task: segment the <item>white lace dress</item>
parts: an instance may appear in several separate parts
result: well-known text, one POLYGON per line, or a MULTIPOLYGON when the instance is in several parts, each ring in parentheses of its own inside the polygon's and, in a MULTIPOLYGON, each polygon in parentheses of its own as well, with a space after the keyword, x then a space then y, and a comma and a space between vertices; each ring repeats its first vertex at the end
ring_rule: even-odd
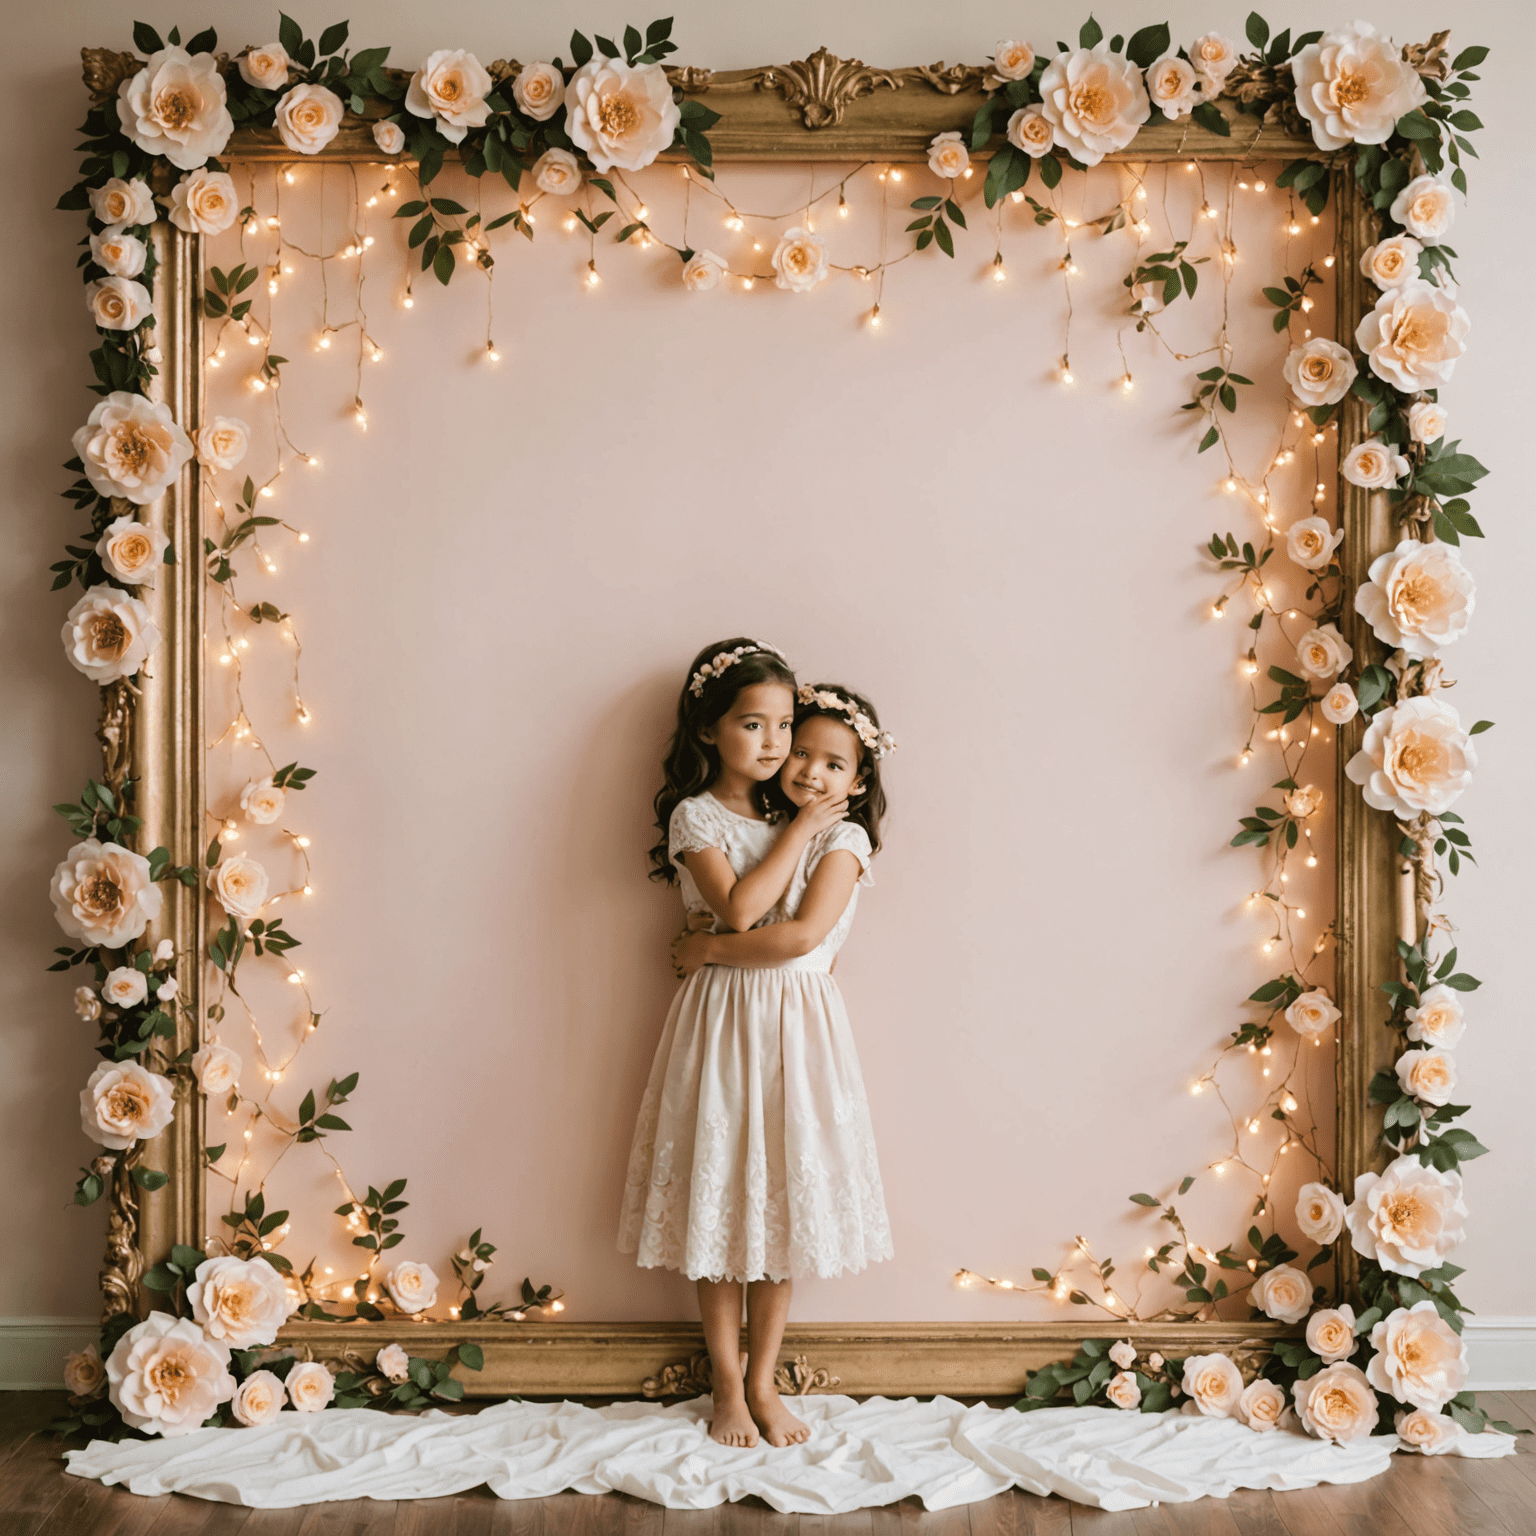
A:
MULTIPOLYGON (((893 1255, 869 1110, 850 1024, 830 966, 850 931, 859 893, 856 886, 842 915, 816 951, 771 969, 704 966, 679 989, 665 1024, 638 1117, 628 1170, 618 1246, 645 1267, 673 1267, 692 1279, 778 1280, 802 1275, 834 1276, 893 1255)), ((737 816, 706 794, 680 804, 669 828, 672 856, 709 847, 721 848, 739 877, 763 858, 780 829, 737 816)), ((857 855, 867 884, 871 845, 863 829, 845 822, 821 834, 808 845, 784 898, 764 922, 793 917, 820 858, 838 848, 857 855)), ((679 879, 690 911, 707 907, 684 867, 679 879)))

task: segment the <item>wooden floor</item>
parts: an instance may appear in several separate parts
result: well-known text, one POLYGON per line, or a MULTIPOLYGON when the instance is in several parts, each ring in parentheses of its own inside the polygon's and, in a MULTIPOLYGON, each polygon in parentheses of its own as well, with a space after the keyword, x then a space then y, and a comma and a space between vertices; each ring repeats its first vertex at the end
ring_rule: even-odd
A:
MULTIPOLYGON (((352 1501, 281 1511, 254 1511, 183 1497, 145 1498, 63 1474, 59 1444, 41 1428, 62 1408, 62 1393, 0 1393, 0 1536, 314 1536, 732 1536, 1111 1536, 1492 1536, 1536 1536, 1536 1436, 1521 1439, 1517 1456, 1492 1462, 1399 1455, 1388 1473, 1365 1484, 1281 1493, 1241 1492, 1229 1498, 1113 1514, 1011 1491, 988 1501, 930 1515, 915 1501, 839 1517, 780 1515, 754 1500, 700 1512, 670 1511, 626 1496, 566 1494, 542 1500, 502 1501, 482 1489, 451 1498, 395 1503, 352 1501)), ((1478 1395, 1494 1416, 1536 1430, 1536 1392, 1478 1395)))

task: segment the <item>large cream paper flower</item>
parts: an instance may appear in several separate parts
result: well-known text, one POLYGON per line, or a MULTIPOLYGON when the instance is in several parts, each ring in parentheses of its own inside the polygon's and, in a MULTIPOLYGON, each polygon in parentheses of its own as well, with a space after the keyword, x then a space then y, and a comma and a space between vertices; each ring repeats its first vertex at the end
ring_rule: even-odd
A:
POLYGON ((1455 219, 1455 205, 1451 187, 1433 175, 1422 175, 1410 181, 1397 195, 1390 207, 1391 217, 1425 245, 1438 245, 1449 231, 1455 219))
POLYGON ((1326 992, 1321 989, 1313 989, 1299 996, 1285 1011, 1284 1018, 1298 1034, 1306 1038, 1317 1038, 1327 1031, 1342 1015, 1326 992))
POLYGON ((1004 40, 996 44, 992 61, 992 72, 1002 80, 1015 81, 1027 79, 1033 70, 1036 56, 1034 50, 1026 41, 1004 40))
POLYGON ((278 1331, 295 1307, 286 1280, 264 1259, 245 1260, 228 1254, 206 1259, 197 1266, 194 1281, 187 1286, 186 1294, 194 1317, 209 1337, 240 1350, 274 1343, 278 1331))
POLYGON ((1410 470, 1409 462, 1405 457, 1378 439, 1371 439, 1355 444, 1343 458, 1339 471, 1347 482, 1366 489, 1395 488, 1410 470))
POLYGON ((1443 1455, 1454 1451, 1463 1432, 1455 1420, 1441 1413, 1417 1409, 1399 1411, 1395 1417, 1396 1433, 1406 1448, 1423 1455, 1443 1455))
POLYGON ((532 168, 535 184, 540 191, 553 195, 570 195, 579 190, 583 179, 580 165, 575 156, 568 151, 557 148, 550 148, 541 155, 532 168))
POLYGON ((142 856, 114 843, 103 844, 93 838, 74 845, 55 871, 49 888, 58 921, 66 935, 87 944, 116 949, 141 936, 149 922, 161 915, 163 892, 151 881, 148 861, 142 856))
POLYGON ((1369 1436, 1377 1425, 1379 1414, 1375 1393, 1360 1369, 1344 1361, 1326 1367, 1306 1380, 1298 1380, 1292 1388, 1296 1411, 1304 1429, 1315 1437, 1343 1443, 1369 1436))
POLYGON ((588 154, 597 170, 603 174, 615 166, 625 170, 641 170, 671 145, 680 121, 680 112, 661 64, 629 66, 617 59, 595 58, 577 70, 566 89, 566 129, 572 141, 588 154))
POLYGON ((240 805, 246 820, 254 824, 269 825, 278 821, 285 806, 286 791, 275 784, 273 778, 269 776, 259 781, 249 781, 241 792, 240 805))
POLYGON ((106 1362, 110 1398, 131 1427, 168 1437, 190 1434, 235 1394, 236 1383, 229 1371, 230 1348, 209 1341, 195 1322, 158 1311, 126 1332, 106 1362))
POLYGON ((286 1378, 286 1390, 294 1409, 300 1412, 321 1412, 333 1400, 335 1393, 335 1378, 325 1366, 317 1362, 307 1361, 294 1365, 286 1378))
POLYGON ((1413 441, 1430 445, 1444 437, 1448 421, 1448 413, 1437 401, 1420 400, 1410 406, 1407 415, 1409 434, 1413 441))
POLYGON ((1037 104, 1016 110, 1008 119, 1006 136, 1010 144, 1032 158, 1041 158, 1051 150, 1054 140, 1052 124, 1037 104))
POLYGON ((1471 320, 1450 293, 1439 286, 1416 278, 1382 294, 1373 310, 1363 318, 1357 329, 1356 344, 1367 356, 1373 373, 1409 395, 1449 383, 1456 361, 1466 352, 1465 339, 1471 320))
POLYGON ((1409 1406, 1427 1410, 1438 1410, 1464 1389, 1469 1371, 1465 1342, 1441 1317, 1433 1300, 1422 1300, 1411 1308, 1395 1310, 1373 1328, 1369 1339, 1376 1352, 1365 1371, 1371 1384, 1409 1406))
POLYGON ((565 83, 562 73, 548 62, 535 61, 524 66, 514 81, 513 95, 516 106, 527 117, 540 122, 549 120, 565 102, 565 83))
POLYGON ((141 506, 161 495, 192 456, 194 447, 184 430, 173 421, 169 406, 123 390, 107 394, 91 411, 86 424, 73 433, 73 447, 93 488, 104 497, 125 499, 141 506))
POLYGON ((772 253, 771 262, 774 269, 776 286, 789 291, 807 292, 824 280, 828 270, 827 249, 821 237, 800 226, 786 229, 772 253))
POLYGON ((137 673, 158 646, 161 637, 143 602, 118 588, 102 585, 90 587, 70 610, 63 625, 62 637, 67 659, 79 671, 99 686, 137 673))
POLYGON ((286 147, 300 154, 314 154, 325 148, 337 135, 346 110, 338 94, 323 86, 312 84, 300 84, 287 91, 276 105, 275 122, 279 135, 286 147))
POLYGON ((1353 650, 1344 639, 1334 623, 1311 629, 1302 637, 1297 646, 1298 664, 1304 673, 1312 677, 1326 680, 1334 677, 1348 666, 1353 658, 1353 650))
POLYGON ((1169 54, 1155 61, 1146 71, 1146 89, 1152 105, 1160 109, 1168 120, 1177 120, 1189 115, 1201 94, 1199 79, 1194 66, 1176 54, 1169 54))
POLYGON ((1336 150, 1350 143, 1382 144, 1390 137, 1398 120, 1426 100, 1426 88, 1417 73, 1403 61, 1397 47, 1362 21, 1325 34, 1319 41, 1301 49, 1292 60, 1296 108, 1310 124, 1315 142, 1323 150, 1336 150))
POLYGON ((1114 1406, 1123 1410, 1138 1408, 1141 1398, 1141 1389, 1134 1373, 1128 1370, 1122 1370, 1113 1376, 1106 1385, 1106 1398, 1114 1406))
POLYGON ((91 1397, 98 1393, 106 1383, 105 1365, 95 1344, 91 1343, 83 1350, 69 1354, 66 1358, 64 1369, 64 1384, 68 1392, 77 1398, 91 1397))
POLYGON ((1106 154, 1126 148, 1152 111, 1141 72, 1132 61, 1110 51, 1107 39, 1090 48, 1061 53, 1048 64, 1040 79, 1041 110, 1052 126, 1055 144, 1086 166, 1097 165, 1106 154))
POLYGON ((1237 47, 1231 40, 1220 34, 1211 32, 1196 39, 1186 51, 1197 71, 1205 94, 1213 98, 1218 95, 1227 78, 1237 64, 1237 47))
POLYGON ((1309 516, 1297 520, 1287 528, 1287 551, 1291 559, 1304 568, 1313 571, 1327 567, 1344 536, 1343 529, 1332 530, 1324 517, 1309 516))
POLYGON ((1329 338, 1313 337, 1292 348, 1282 366, 1282 374, 1298 403, 1305 409, 1337 403, 1346 395, 1357 374, 1356 364, 1349 350, 1329 338))
POLYGON ((231 470, 242 462, 248 450, 250 429, 242 419, 229 416, 215 416, 198 431, 195 450, 199 459, 206 467, 222 470, 231 470))
POLYGON ((226 103, 226 88, 212 53, 190 54, 175 45, 151 54, 144 68, 118 87, 118 114, 124 132, 140 148, 151 154, 162 155, 181 170, 192 170, 222 152, 234 128, 226 103))
POLYGON ((210 171, 204 166, 183 176, 171 192, 168 217, 172 225, 186 232, 213 235, 231 227, 238 215, 239 199, 232 179, 227 173, 210 171))
POLYGON ((1476 751, 1454 707, 1431 697, 1412 697, 1377 713, 1366 729, 1360 751, 1346 764, 1346 776, 1361 786, 1367 804, 1410 820, 1423 810, 1435 816, 1451 807, 1470 783, 1477 764, 1476 751))
POLYGON ((1285 1416, 1288 1405, 1284 1390, 1278 1383, 1261 1378, 1253 1381, 1244 1389, 1239 1399, 1235 1417, 1248 1427, 1258 1432, 1268 1432, 1277 1428, 1285 1416))
POLYGON ((243 1063, 239 1054, 227 1045, 210 1041, 202 1046, 191 1056, 190 1065, 201 1090, 212 1097, 225 1095, 237 1088, 243 1063))
POLYGON ((1388 1271, 1413 1277, 1446 1261, 1463 1239, 1466 1215, 1461 1174, 1454 1171, 1444 1172, 1422 1164, 1415 1155, 1397 1157, 1382 1174, 1366 1173, 1357 1176, 1354 1197, 1346 1217, 1354 1249, 1388 1271))
POLYGON ((1298 1194, 1296 1213, 1297 1224, 1304 1236, 1323 1247, 1330 1244, 1338 1237, 1343 1227, 1345 1216, 1345 1204, 1341 1195, 1324 1184, 1314 1182, 1303 1185, 1298 1194))
POLYGON ((1349 1358, 1358 1350, 1359 1342, 1355 1332, 1356 1319, 1352 1307, 1342 1303, 1338 1308, 1325 1308, 1313 1313, 1308 1320, 1305 1335, 1306 1345, 1327 1365, 1349 1358))
POLYGON ((1355 607, 1384 645, 1415 657, 1427 657, 1460 638, 1466 630, 1475 606, 1475 582, 1453 546, 1437 541, 1426 544, 1410 537, 1371 563, 1368 582, 1356 590, 1355 607))
POLYGON ((258 88, 275 92, 281 90, 287 83, 290 66, 289 56, 280 42, 248 48, 236 61, 241 77, 249 84, 258 88))
POLYGON ((463 141, 469 129, 484 126, 491 114, 486 98, 493 86, 491 77, 473 53, 463 50, 441 50, 431 53, 421 68, 412 76, 405 99, 406 108, 415 116, 434 120, 443 137, 456 144, 463 141))
POLYGON ((238 918, 255 918, 267 902, 269 887, 268 874, 260 862, 248 855, 234 854, 224 856, 209 874, 208 881, 209 887, 228 915, 238 918))
POLYGON ((134 330, 152 315, 152 300, 148 288, 131 278, 110 275, 87 284, 84 291, 88 309, 96 326, 103 330, 134 330))
POLYGON ((429 1310, 437 1301, 438 1278, 430 1266, 410 1261, 399 1261, 384 1275, 384 1282, 397 1307, 404 1313, 413 1314, 429 1310))
POLYGON ((1362 274, 1382 290, 1397 287, 1420 276, 1419 258, 1424 246, 1418 241, 1407 234, 1384 239, 1369 247, 1362 253, 1360 264, 1362 274))
POLYGON ((80 1096, 82 1129, 90 1139, 109 1149, 124 1150, 136 1142, 153 1137, 170 1124, 174 1113, 174 1087, 169 1079, 149 1071, 134 1060, 119 1062, 104 1061, 96 1067, 80 1096))
POLYGON ((1338 682, 1320 700, 1319 708, 1325 719, 1336 725, 1347 723, 1359 712, 1359 699, 1349 684, 1338 682))
POLYGON ((152 585, 169 542, 165 534, 140 522, 133 515, 125 515, 116 519, 107 527, 97 545, 97 552, 107 573, 119 582, 135 586, 152 585))
POLYGON ((1202 1414, 1215 1417, 1235 1416, 1243 1391, 1242 1375, 1234 1363, 1226 1354, 1214 1353, 1205 1355, 1191 1355, 1185 1359, 1181 1386, 1184 1392, 1202 1414))
POLYGON ((1438 1107, 1450 1102, 1457 1082, 1457 1075, 1454 1060, 1448 1052, 1437 1047, 1422 1046, 1404 1051, 1397 1061, 1395 1071, 1402 1091, 1420 1101, 1438 1107))
POLYGON ((375 1362, 378 1370, 390 1381, 397 1384, 402 1383, 409 1379, 409 1354, 397 1343, 391 1343, 381 1348, 377 1353, 375 1362))
POLYGON ((373 123, 372 134, 376 144, 383 153, 393 155, 400 153, 405 147, 405 135, 399 124, 391 120, 381 119, 373 123))
POLYGON ((694 252, 682 269, 681 278, 685 288, 693 292, 708 291, 718 287, 728 271, 724 260, 708 249, 694 252))
POLYGON ((1282 1264, 1262 1273, 1250 1289, 1250 1301, 1270 1318, 1287 1323, 1299 1322, 1307 1313, 1311 1305, 1313 1286, 1307 1275, 1290 1265, 1282 1264))
POLYGON ((114 225, 90 237, 91 260, 110 276, 133 278, 142 274, 147 261, 147 248, 142 240, 125 232, 124 226, 114 225))
POLYGON ((147 977, 135 966, 122 966, 110 970, 102 984, 101 997, 117 1009, 131 1008, 145 1001, 147 997, 147 977))
POLYGON ((1463 1010, 1458 994, 1452 989, 1442 984, 1436 984, 1422 992, 1418 1006, 1405 1010, 1409 1023, 1405 1032, 1409 1039, 1445 1049, 1454 1048, 1460 1041, 1466 1028, 1463 1010))
POLYGON ((261 1369, 249 1374, 236 1390, 231 1405, 232 1414, 238 1422, 249 1427, 256 1427, 270 1423, 276 1419, 287 1400, 283 1382, 271 1370, 261 1369))
POLYGON ((88 195, 92 211, 99 221, 108 226, 138 227, 154 223, 157 216, 153 194, 147 182, 139 176, 129 180, 113 177, 100 188, 91 191, 88 195))

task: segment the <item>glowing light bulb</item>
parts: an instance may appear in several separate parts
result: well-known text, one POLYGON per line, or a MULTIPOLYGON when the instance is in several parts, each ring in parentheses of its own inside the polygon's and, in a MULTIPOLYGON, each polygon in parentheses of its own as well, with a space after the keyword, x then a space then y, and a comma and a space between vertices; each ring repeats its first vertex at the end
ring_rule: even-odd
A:
POLYGON ((270 484, 261 486, 259 493, 262 497, 270 498, 275 494, 270 484))
POLYGON ((1224 487, 1227 492, 1232 493, 1237 490, 1237 485, 1236 480, 1228 477, 1224 487))
POLYGON ((260 335, 252 332, 247 332, 247 344, 253 347, 260 346, 262 343, 260 335))
POLYGON ((1130 393, 1134 387, 1134 380, 1128 372, 1122 379, 1122 388, 1125 393, 1130 393))
POLYGON ((872 329, 878 329, 882 323, 879 304, 877 302, 873 307, 870 313, 868 323, 872 329))
POLYGON ((1203 1082, 1197 1081, 1191 1087, 1191 1095, 1198 1096, 1203 1093, 1203 1082))
POLYGON ((595 265, 595 260, 589 261, 587 274, 585 280, 588 287, 595 287, 600 283, 601 279, 595 265))
POLYGON ((269 229, 277 230, 280 226, 280 222, 277 216, 269 216, 266 220, 266 224, 269 229))
POLYGON ((295 843, 302 848, 308 848, 311 844, 311 840, 306 836, 301 835, 294 838, 295 843))
POLYGON ((1016 190, 1010 193, 1010 200, 1016 204, 1021 203, 1024 199, 1024 192, 1016 190))
POLYGON ((1265 180, 1261 179, 1257 179, 1254 184, 1255 190, 1261 193, 1267 189, 1267 184, 1265 180))
POLYGON ((331 344, 331 339, 329 333, 322 333, 318 340, 318 347, 322 350, 330 349, 331 344))
POLYGON ((562 223, 562 227, 565 231, 570 232, 574 231, 577 227, 577 220, 572 216, 568 216, 562 223))
POLYGON ((849 215, 849 209, 847 203, 840 195, 838 214, 840 218, 847 218, 849 215))
POLYGON ((648 215, 648 207, 642 203, 635 209, 635 215, 637 219, 645 219, 648 215))
POLYGON ((891 170, 891 180, 900 183, 903 179, 903 172, 898 168, 891 170))
POLYGON ((1001 284, 1006 281, 1008 276, 1007 270, 1000 257, 993 264, 992 275, 993 282, 1001 284))
POLYGON ((490 361, 495 362, 500 360, 501 355, 492 343, 488 342, 486 348, 487 356, 490 361))
POLYGON ((1335 257, 1331 254, 1324 258, 1324 266, 1331 269, 1335 263, 1335 257))
POLYGON ((414 307, 414 298, 408 293, 402 298, 402 307, 409 309, 414 307))
POLYGON ((311 536, 306 532, 298 534, 298 541, 302 543, 309 542, 311 536))
POLYGON ((751 291, 755 285, 755 280, 750 276, 743 278, 743 291, 751 291))

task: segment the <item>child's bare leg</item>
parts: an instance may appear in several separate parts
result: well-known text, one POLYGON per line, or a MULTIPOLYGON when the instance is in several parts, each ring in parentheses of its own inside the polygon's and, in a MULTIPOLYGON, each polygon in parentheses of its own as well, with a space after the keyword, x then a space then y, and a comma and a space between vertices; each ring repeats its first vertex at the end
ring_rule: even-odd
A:
POLYGON ((746 1402, 753 1419, 773 1446, 780 1447, 805 1441, 809 1435, 809 1427, 785 1408, 774 1384, 773 1378, 787 1321, 792 1291, 792 1281, 752 1281, 747 1288, 748 1367, 745 1385, 746 1402))
POLYGON ((711 1361, 714 1409, 710 1433, 713 1440, 724 1445, 748 1447, 756 1445, 759 1434, 746 1402, 740 1352, 740 1331, 742 1312, 742 1286, 740 1281, 700 1279, 696 1284, 706 1342, 711 1361))

